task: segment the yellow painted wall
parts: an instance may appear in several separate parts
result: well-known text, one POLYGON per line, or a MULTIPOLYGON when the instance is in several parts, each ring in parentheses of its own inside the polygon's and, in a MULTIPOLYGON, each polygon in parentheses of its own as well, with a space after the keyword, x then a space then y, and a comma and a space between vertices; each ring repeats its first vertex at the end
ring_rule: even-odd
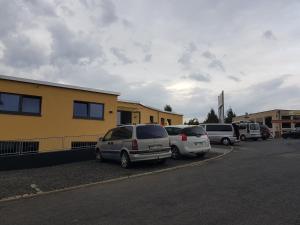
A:
POLYGON ((167 119, 171 119, 172 126, 173 125, 178 125, 183 124, 183 116, 181 115, 164 112, 163 112, 149 108, 137 103, 133 103, 118 101, 118 109, 121 110, 125 110, 134 112, 135 111, 139 111, 140 113, 140 117, 141 123, 150 123, 150 116, 153 116, 154 121, 152 122, 160 124, 161 118, 165 118, 165 124, 163 125, 168 125, 167 123, 167 119))
MULTIPOLYGON (((42 103, 41 116, 10 115, 0 113, 0 140, 30 139, 44 137, 51 137, 48 142, 45 140, 40 143, 43 145, 55 145, 50 143, 58 143, 53 137, 87 135, 102 135, 109 129, 113 128, 116 124, 117 102, 117 96, 113 95, 92 92, 77 90, 34 84, 5 80, 0 80, 0 92, 5 92, 28 95, 41 96, 42 98, 42 103), (104 120, 73 119, 73 101, 76 100, 89 102, 104 103, 104 120)), ((95 141, 95 137, 85 137, 83 141, 95 141)), ((69 141, 64 140, 68 143, 64 145, 70 145, 69 141)))

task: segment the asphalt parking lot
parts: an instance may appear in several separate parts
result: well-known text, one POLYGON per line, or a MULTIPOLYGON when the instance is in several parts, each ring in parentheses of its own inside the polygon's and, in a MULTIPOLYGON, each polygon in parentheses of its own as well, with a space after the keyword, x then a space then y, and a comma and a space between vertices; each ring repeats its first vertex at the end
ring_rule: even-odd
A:
POLYGON ((134 175, 142 173, 175 167, 177 166, 191 163, 206 160, 221 155, 224 151, 228 151, 231 147, 217 146, 204 157, 188 158, 183 158, 179 160, 169 160, 164 164, 159 164, 151 162, 147 163, 136 163, 129 169, 122 169, 117 162, 108 162, 100 163, 94 160, 85 161, 65 164, 47 167, 18 170, 6 171, 0 171, 0 199, 16 196, 31 194, 35 194, 39 192, 44 192, 56 190, 84 184, 103 181, 111 179, 134 175))

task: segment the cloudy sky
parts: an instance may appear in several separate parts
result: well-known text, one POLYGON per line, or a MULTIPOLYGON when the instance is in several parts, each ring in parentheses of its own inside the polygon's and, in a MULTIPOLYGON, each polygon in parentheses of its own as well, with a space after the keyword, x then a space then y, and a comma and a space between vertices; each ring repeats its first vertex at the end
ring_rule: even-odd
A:
POLYGON ((231 106, 237 114, 241 114, 276 108, 300 109, 300 0, 259 0, 255 1, 231 0, 120 0, 0 0, 0 74, 50 81, 122 92, 121 99, 138 101, 161 109, 166 104, 170 104, 174 111, 182 113, 188 118, 197 117, 202 121, 211 107, 216 108, 218 94, 224 89, 226 109, 231 106))

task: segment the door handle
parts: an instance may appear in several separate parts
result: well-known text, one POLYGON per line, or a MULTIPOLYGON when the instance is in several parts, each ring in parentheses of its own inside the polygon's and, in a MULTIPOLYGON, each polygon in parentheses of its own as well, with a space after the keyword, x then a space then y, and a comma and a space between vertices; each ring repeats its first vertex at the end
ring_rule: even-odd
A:
POLYGON ((112 145, 114 143, 112 142, 108 142, 109 145, 112 145))

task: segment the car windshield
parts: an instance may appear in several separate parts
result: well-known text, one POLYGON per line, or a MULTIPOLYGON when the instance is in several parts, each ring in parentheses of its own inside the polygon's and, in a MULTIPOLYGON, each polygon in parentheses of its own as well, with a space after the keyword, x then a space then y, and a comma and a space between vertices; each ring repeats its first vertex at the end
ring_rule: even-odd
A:
POLYGON ((260 128, 259 124, 253 123, 254 124, 250 124, 250 130, 260 130, 260 128))
POLYGON ((183 133, 188 136, 200 136, 205 134, 205 132, 203 128, 199 126, 194 126, 196 127, 188 127, 183 129, 182 132, 183 133))
POLYGON ((146 139, 159 138, 163 138, 168 137, 168 133, 166 131, 162 126, 154 125, 146 125, 144 126, 138 126, 136 130, 137 132, 137 139, 146 139))

